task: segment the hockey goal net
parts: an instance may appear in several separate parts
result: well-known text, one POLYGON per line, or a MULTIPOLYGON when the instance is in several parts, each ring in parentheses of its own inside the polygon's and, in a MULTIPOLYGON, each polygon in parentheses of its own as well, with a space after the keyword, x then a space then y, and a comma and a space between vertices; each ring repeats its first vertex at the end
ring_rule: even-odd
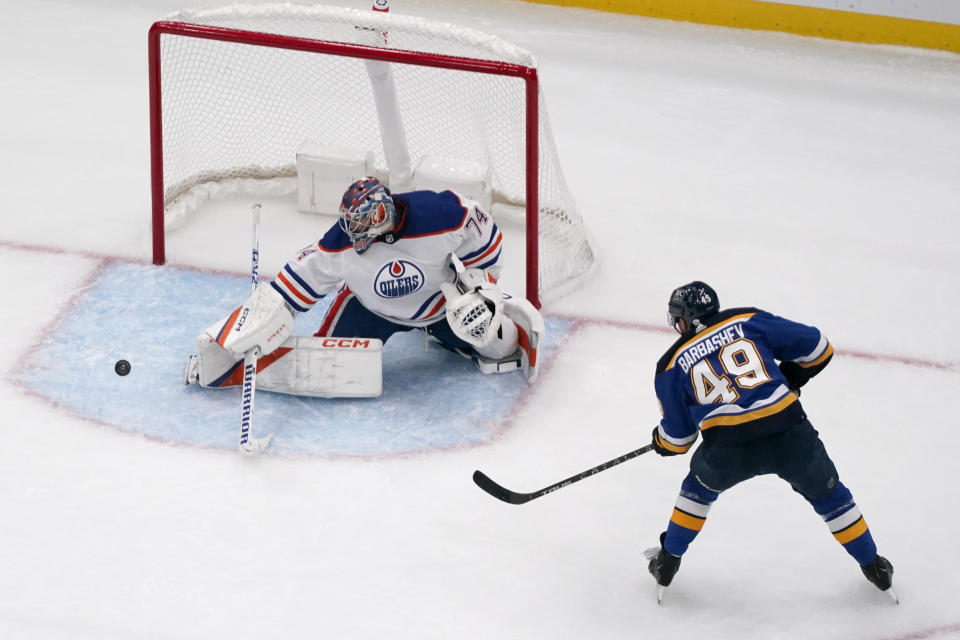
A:
POLYGON ((153 262, 165 262, 165 236, 207 199, 230 193, 265 194, 292 193, 296 188, 296 155, 307 140, 330 147, 366 150, 374 174, 396 191, 416 184, 416 165, 424 158, 438 158, 486 168, 493 217, 520 210, 526 229, 526 294, 535 305, 578 284, 594 266, 594 256, 580 215, 563 177, 538 80, 536 60, 530 53, 496 37, 465 28, 395 13, 282 3, 181 11, 153 24, 149 34, 152 178, 153 262))

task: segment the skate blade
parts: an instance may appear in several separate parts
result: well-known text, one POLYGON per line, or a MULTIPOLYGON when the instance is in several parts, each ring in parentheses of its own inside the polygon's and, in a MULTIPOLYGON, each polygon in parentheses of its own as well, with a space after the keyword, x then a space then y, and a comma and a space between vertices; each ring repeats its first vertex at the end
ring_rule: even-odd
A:
POLYGON ((891 587, 884 591, 892 600, 895 604, 900 604, 899 598, 891 587))
POLYGON ((657 597, 658 605, 661 605, 666 592, 666 587, 657 584, 657 597))

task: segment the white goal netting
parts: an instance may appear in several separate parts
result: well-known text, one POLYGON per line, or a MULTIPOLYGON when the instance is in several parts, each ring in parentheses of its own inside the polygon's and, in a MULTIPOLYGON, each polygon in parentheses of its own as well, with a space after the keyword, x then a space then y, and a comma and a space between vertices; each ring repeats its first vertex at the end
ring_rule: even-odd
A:
POLYGON ((528 175, 538 206, 525 215, 536 217, 537 244, 530 250, 538 298, 549 298, 575 285, 591 270, 595 259, 580 215, 564 181, 536 73, 537 62, 530 53, 496 37, 465 28, 394 13, 281 3, 180 11, 153 25, 156 54, 152 55, 154 155, 155 208, 162 192, 163 230, 173 229, 206 199, 225 193, 276 194, 295 190, 296 153, 308 139, 331 147, 368 150, 376 174, 394 187, 399 180, 395 146, 415 165, 421 158, 445 158, 488 166, 494 213, 528 207, 528 175), (389 100, 385 101, 371 76, 389 67, 389 100), (535 148, 536 172, 531 174, 527 149, 535 148), (527 130, 532 115, 536 131, 527 130))

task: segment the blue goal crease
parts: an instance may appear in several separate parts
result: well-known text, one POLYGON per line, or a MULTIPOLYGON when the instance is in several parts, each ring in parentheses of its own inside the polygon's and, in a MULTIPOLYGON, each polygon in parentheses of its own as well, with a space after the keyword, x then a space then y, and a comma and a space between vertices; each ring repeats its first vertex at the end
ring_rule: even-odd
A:
MULTIPOLYGON (((24 363, 21 383, 59 406, 125 431, 141 433, 155 439, 223 449, 236 449, 240 417, 240 388, 217 390, 183 385, 183 373, 188 354, 195 352, 195 337, 238 305, 249 293, 249 279, 245 277, 117 262, 110 265, 24 363), (131 362, 130 374, 117 376, 113 365, 122 358, 131 362)), ((383 348, 383 396, 370 399, 332 399, 297 397, 266 392, 256 394, 253 424, 254 436, 274 432, 271 450, 289 453, 354 456, 401 454, 478 445, 493 439, 527 389, 521 373, 482 375, 473 363, 434 345, 424 348, 423 333, 416 331, 394 335, 383 348)), ((570 328, 573 321, 547 318, 547 334, 540 350, 541 363, 570 328)), ((298 316, 295 334, 311 335, 319 325, 323 308, 298 316)))

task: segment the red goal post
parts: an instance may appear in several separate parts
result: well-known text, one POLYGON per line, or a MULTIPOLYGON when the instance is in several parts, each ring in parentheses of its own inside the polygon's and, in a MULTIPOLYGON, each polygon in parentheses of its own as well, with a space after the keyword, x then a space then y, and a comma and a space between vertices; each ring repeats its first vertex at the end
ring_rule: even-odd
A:
POLYGON ((232 5, 219 9, 180 12, 152 25, 148 35, 151 149, 153 263, 166 262, 165 236, 207 199, 225 194, 289 193, 295 186, 297 147, 308 138, 338 145, 361 145, 371 154, 373 173, 394 187, 403 171, 416 175, 411 167, 397 167, 395 143, 387 139, 391 128, 410 164, 428 156, 477 162, 488 168, 494 219, 521 209, 526 231, 526 295, 536 305, 577 285, 592 270, 595 261, 582 220, 564 182, 545 109, 535 59, 528 52, 491 36, 460 27, 409 16, 287 3, 259 5, 232 5), (390 96, 386 107, 371 95, 372 69, 388 70, 390 96))

